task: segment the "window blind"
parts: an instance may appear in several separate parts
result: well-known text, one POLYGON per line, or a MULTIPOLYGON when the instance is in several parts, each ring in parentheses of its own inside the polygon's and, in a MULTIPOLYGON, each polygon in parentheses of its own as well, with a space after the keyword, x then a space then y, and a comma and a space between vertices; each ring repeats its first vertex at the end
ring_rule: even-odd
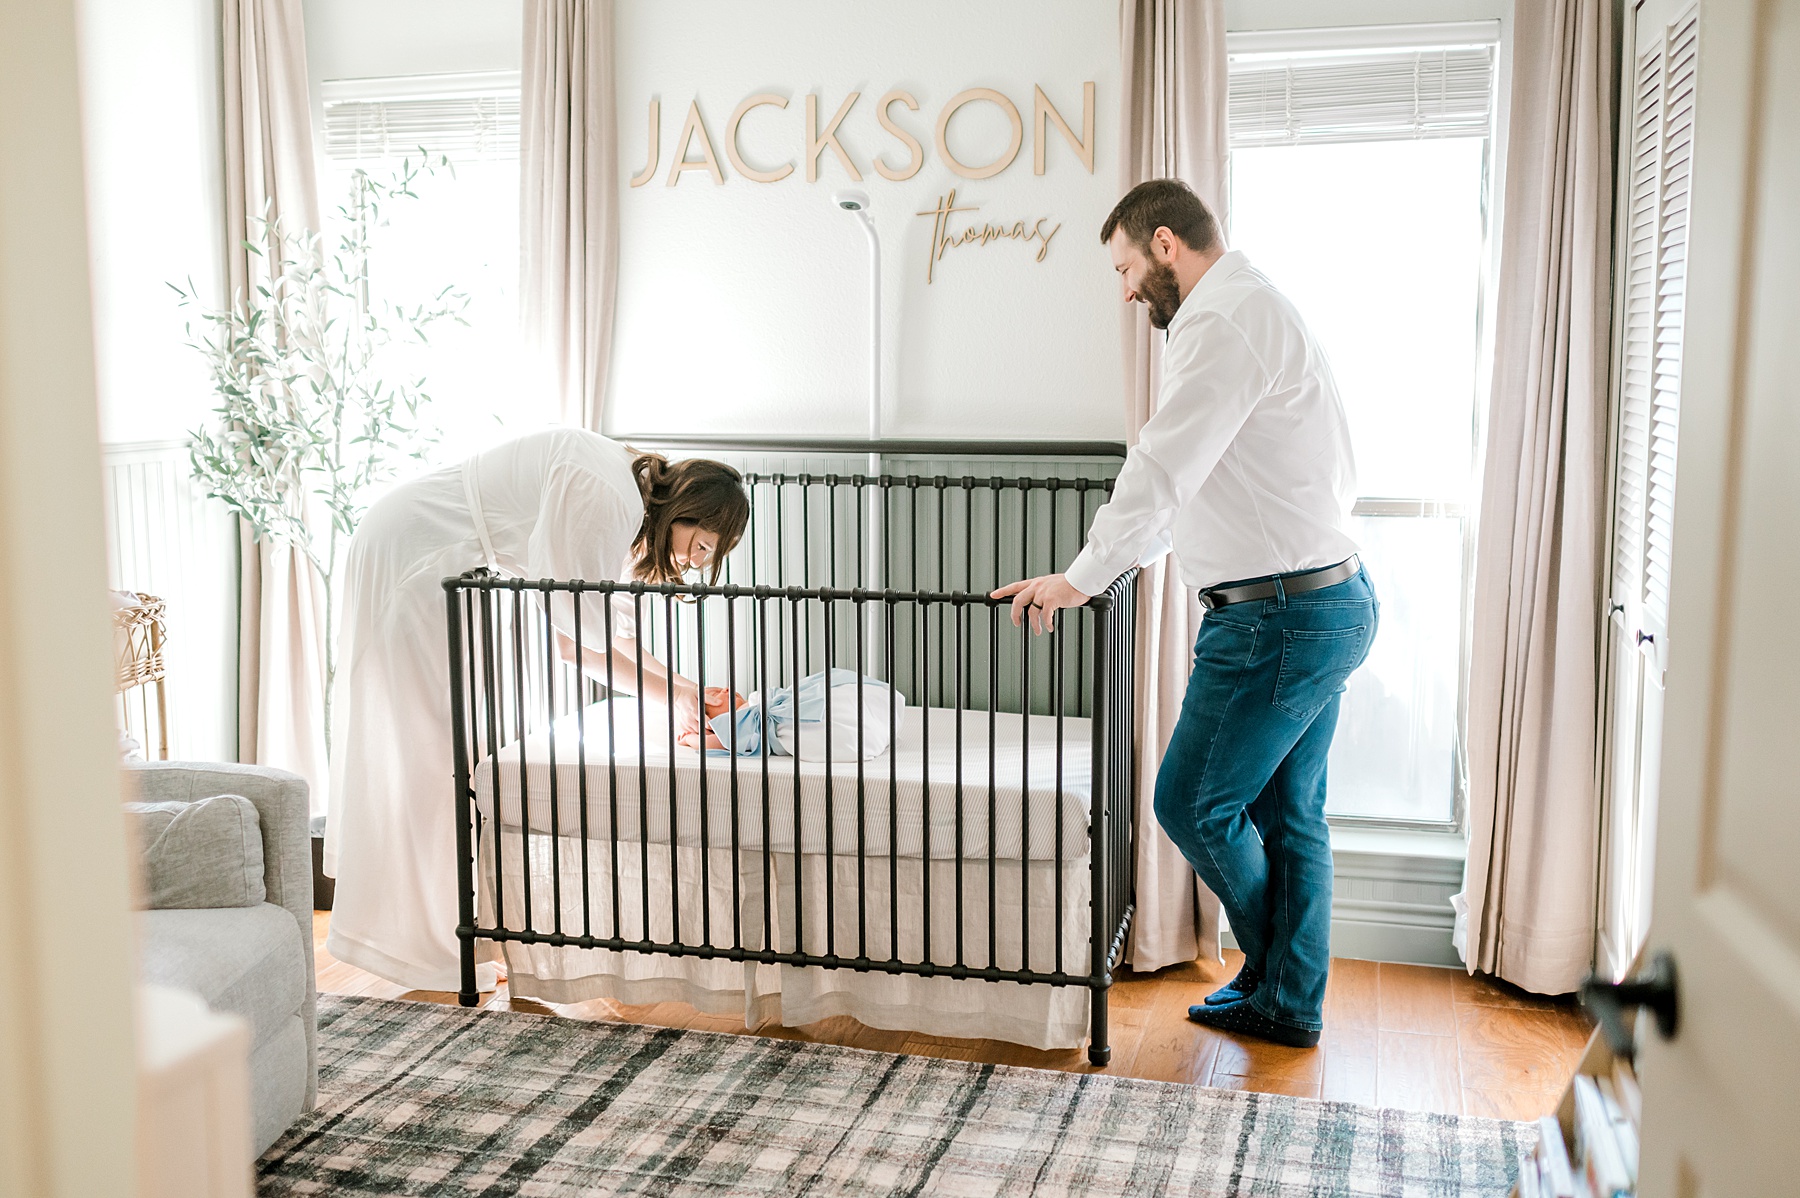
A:
POLYGON ((325 109, 325 146, 330 159, 361 161, 402 157, 423 147, 431 153, 448 155, 452 161, 516 158, 519 152, 520 102, 517 90, 488 94, 389 98, 327 102, 325 109))
POLYGON ((1689 195, 1694 118, 1697 21, 1691 12, 1636 57, 1630 114, 1630 172, 1627 196, 1619 406, 1612 573, 1612 597, 1629 627, 1650 634, 1659 646, 1666 638, 1670 586, 1689 195))
POLYGON ((1653 52, 1638 56, 1629 123, 1629 173, 1621 323, 1622 331, 1612 573, 1612 600, 1622 611, 1628 628, 1639 627, 1638 598, 1641 586, 1641 564, 1654 346, 1656 251, 1656 206, 1663 85, 1660 56, 1653 52))
POLYGON ((1653 627, 1659 637, 1666 633, 1669 607, 1681 358, 1685 300, 1685 276, 1696 75, 1697 21, 1692 16, 1670 29, 1664 48, 1665 78, 1662 112, 1662 161, 1657 194, 1657 259, 1654 370, 1650 409, 1645 531, 1644 597, 1646 627, 1653 627))
POLYGON ((1495 50, 1491 45, 1359 52, 1340 55, 1258 55, 1233 58, 1230 68, 1228 112, 1232 147, 1481 136, 1489 134, 1493 106, 1495 50))

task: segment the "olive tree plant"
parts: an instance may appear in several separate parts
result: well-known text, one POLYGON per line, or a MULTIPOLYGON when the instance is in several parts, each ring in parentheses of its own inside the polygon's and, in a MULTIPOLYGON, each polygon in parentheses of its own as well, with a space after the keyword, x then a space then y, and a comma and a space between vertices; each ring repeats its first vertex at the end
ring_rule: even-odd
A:
POLYGON ((393 478, 406 463, 424 458, 437 437, 425 378, 405 371, 393 350, 406 343, 426 343, 432 325, 462 319, 469 298, 449 285, 413 307, 382 301, 371 277, 372 250, 388 204, 418 197, 414 187, 425 177, 451 168, 447 158, 419 153, 383 179, 357 169, 340 213, 342 229, 331 246, 319 231, 287 228, 279 220, 255 219, 244 247, 261 263, 261 282, 223 311, 201 305, 192 283, 174 290, 199 319, 187 325, 192 345, 205 357, 218 403, 212 421, 192 433, 191 462, 194 479, 248 524, 256 540, 291 546, 319 573, 326 604, 324 718, 328 754, 336 663, 336 620, 344 552, 368 505, 372 489, 393 478))

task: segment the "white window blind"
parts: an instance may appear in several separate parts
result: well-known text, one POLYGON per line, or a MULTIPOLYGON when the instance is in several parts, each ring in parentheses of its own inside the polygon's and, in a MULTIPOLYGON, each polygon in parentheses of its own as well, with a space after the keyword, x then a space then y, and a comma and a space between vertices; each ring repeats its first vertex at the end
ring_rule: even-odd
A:
POLYGON ((1638 58, 1629 123, 1630 166, 1624 263, 1625 277, 1621 316, 1622 342, 1612 575, 1612 601, 1623 610, 1628 627, 1639 627, 1638 597, 1640 592, 1644 510, 1653 365, 1657 260, 1656 217, 1663 82, 1660 55, 1648 52, 1638 58))
POLYGON ((1689 193, 1694 115, 1697 23, 1692 14, 1668 27, 1662 40, 1637 55, 1630 122, 1630 161, 1625 260, 1612 586, 1613 599, 1628 624, 1666 646, 1677 447, 1689 193))
POLYGON ((1665 44, 1665 79, 1662 109, 1662 162, 1658 192, 1658 244, 1654 383, 1650 408, 1644 595, 1646 622, 1660 636, 1666 631, 1669 603, 1686 259, 1695 92, 1697 21, 1691 16, 1671 29, 1665 44))
POLYGON ((1362 51, 1340 54, 1260 54, 1234 57, 1230 69, 1228 116, 1233 147, 1487 136, 1492 122, 1495 60, 1494 46, 1470 46, 1362 51))
POLYGON ((423 147, 429 152, 448 155, 453 161, 517 158, 519 152, 520 100, 516 77, 501 83, 484 77, 437 79, 348 81, 327 85, 325 104, 325 149, 330 160, 364 161, 405 156, 423 147))

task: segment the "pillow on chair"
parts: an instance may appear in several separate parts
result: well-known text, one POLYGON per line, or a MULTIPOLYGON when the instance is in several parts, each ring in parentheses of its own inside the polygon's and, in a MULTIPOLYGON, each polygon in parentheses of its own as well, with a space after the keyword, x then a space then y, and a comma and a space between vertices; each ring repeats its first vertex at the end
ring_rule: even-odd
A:
POLYGON ((261 904, 266 898, 263 851, 257 809, 248 799, 234 795, 217 795, 194 802, 124 803, 128 821, 132 823, 141 864, 147 906, 151 909, 247 907, 261 904))

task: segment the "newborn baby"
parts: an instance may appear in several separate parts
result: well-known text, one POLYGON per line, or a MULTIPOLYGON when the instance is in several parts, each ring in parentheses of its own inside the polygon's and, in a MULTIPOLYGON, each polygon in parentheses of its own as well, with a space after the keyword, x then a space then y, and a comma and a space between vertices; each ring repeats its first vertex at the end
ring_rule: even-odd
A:
POLYGON ((719 715, 735 711, 746 705, 747 699, 726 687, 707 687, 703 692, 704 719, 705 723, 702 728, 683 732, 677 738, 677 743, 686 748, 724 751, 727 747, 719 740, 710 727, 712 720, 719 715))

